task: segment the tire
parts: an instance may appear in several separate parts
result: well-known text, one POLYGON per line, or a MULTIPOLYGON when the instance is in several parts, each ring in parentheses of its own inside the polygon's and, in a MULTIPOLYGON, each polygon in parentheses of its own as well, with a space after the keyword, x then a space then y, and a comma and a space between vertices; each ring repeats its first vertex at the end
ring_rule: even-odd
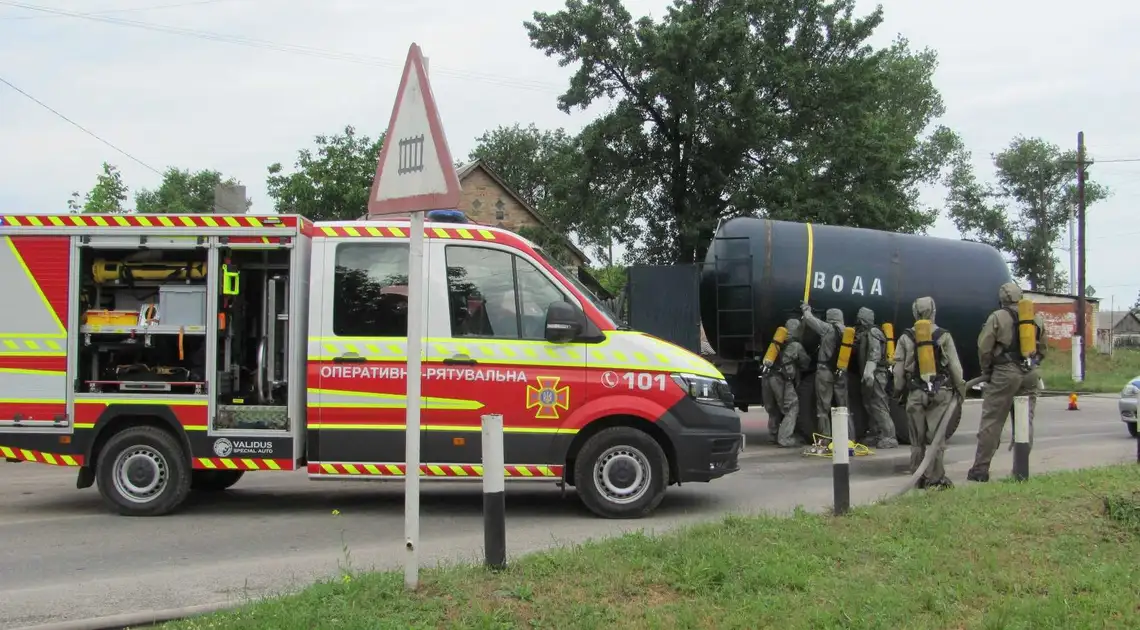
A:
POLYGON ((602 518, 621 519, 641 518, 654 511, 663 499, 668 483, 668 461, 663 450, 656 440, 643 431, 629 427, 620 426, 605 429, 589 438, 577 455, 574 476, 575 486, 582 501, 589 510, 602 518), (630 488, 632 496, 622 499, 619 491, 630 488), (632 480, 626 481, 625 476, 633 476, 632 480), (608 485, 602 479, 609 479, 608 485), (641 479, 638 484, 638 473, 641 479))
POLYGON ((1129 423, 1125 423, 1128 431, 1131 437, 1136 438, 1140 435, 1140 425, 1136 422, 1129 423))
POLYGON ((226 490, 235 484, 242 478, 244 471, 238 470, 192 470, 190 490, 194 491, 205 492, 220 492, 226 490))
POLYGON ((189 493, 192 475, 187 457, 177 438, 168 432, 151 426, 136 426, 116 434, 110 438, 99 454, 96 475, 99 490, 105 501, 119 514, 127 516, 158 516, 171 512, 181 504, 189 493))

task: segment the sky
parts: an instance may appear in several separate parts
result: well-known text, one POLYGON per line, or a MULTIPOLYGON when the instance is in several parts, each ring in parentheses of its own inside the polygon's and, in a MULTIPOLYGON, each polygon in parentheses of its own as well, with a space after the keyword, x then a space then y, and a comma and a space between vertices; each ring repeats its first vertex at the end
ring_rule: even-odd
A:
MULTIPOLYGON (((69 194, 90 190, 104 160, 118 166, 131 190, 156 187, 165 168, 216 169, 245 183, 256 213, 273 209, 265 190, 266 166, 279 161, 288 168, 317 134, 338 134, 348 124, 371 137, 385 131, 409 43, 418 42, 429 60, 432 85, 453 156, 463 160, 483 130, 518 123, 576 131, 598 113, 598 109, 566 115, 555 107, 571 70, 531 48, 522 23, 536 11, 557 11, 562 0, 495 0, 483 3, 441 0, 0 0, 0 77, 40 101, 42 105, 0 82, 0 210, 2 214, 65 212, 69 194), (14 5, 34 6, 71 15, 31 10, 14 5), (127 157, 89 134, 96 135, 133 157, 127 157)), ((1018 135, 1038 136, 1064 147, 1076 147, 1077 131, 1084 131, 1095 178, 1114 192, 1110 198, 1089 208, 1086 228, 1088 281, 1105 308, 1132 306, 1140 293, 1140 272, 1129 262, 1140 234, 1133 206, 1140 201, 1140 162, 1106 162, 1140 157, 1140 132, 1135 123, 1140 77, 1140 4, 1123 0, 1086 0, 1078 4, 1053 0, 883 0, 886 20, 874 40, 884 45, 900 33, 917 48, 930 47, 940 54, 935 80, 948 110, 939 122, 957 130, 973 154, 978 175, 984 182, 993 178, 992 156, 1018 135)), ((633 15, 662 16, 666 0, 626 0, 633 15)), ((960 235, 944 215, 929 234, 954 238, 960 235)), ((936 186, 923 191, 924 202, 940 208, 944 192, 936 186)), ((873 10, 875 2, 860 2, 861 11, 873 10)))

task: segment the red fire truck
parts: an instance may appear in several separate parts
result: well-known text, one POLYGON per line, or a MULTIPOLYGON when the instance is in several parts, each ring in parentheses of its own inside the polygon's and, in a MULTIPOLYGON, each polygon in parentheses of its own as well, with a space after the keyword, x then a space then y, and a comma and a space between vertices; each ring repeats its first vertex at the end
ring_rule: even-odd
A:
MULTIPOLYGON (((400 480, 407 474, 404 463, 409 222, 405 220, 316 223, 295 215, 69 215, 0 216, 0 458, 77 468, 79 489, 95 484, 109 505, 123 515, 160 515, 178 508, 190 491, 224 491, 249 471, 306 471, 310 478, 400 480)), ((602 517, 641 517, 655 510, 669 484, 708 481, 736 471, 744 440, 727 384, 713 365, 680 347, 620 326, 595 296, 534 244, 506 230, 428 218, 425 229, 425 321, 422 361, 422 479, 443 481, 481 478, 480 416, 489 413, 503 414, 508 480, 560 482, 574 487, 588 508, 602 517)))

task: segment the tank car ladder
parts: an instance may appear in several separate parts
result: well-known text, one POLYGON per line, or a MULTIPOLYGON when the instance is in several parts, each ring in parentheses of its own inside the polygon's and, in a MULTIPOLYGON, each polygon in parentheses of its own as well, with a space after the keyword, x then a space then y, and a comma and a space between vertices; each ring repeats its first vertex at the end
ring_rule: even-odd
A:
POLYGON ((741 355, 745 354, 749 341, 755 346, 755 318, 753 292, 753 259, 750 248, 750 236, 714 237, 713 242, 714 252, 714 269, 717 315, 716 350, 719 355, 725 356, 723 340, 742 340, 741 355), (729 315, 728 319, 738 324, 726 332, 725 315, 729 315), (743 248, 744 255, 720 256, 721 251, 736 254, 737 248, 743 248), (726 297, 729 305, 726 309, 726 297), (723 242, 724 248, 718 247, 723 242))

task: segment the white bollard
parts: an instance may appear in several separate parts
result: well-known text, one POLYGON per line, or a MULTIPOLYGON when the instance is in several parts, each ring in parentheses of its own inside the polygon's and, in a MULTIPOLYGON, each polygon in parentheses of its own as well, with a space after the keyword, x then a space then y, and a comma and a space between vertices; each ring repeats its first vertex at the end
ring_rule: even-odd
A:
POLYGON ((1030 432, 1029 411, 1029 396, 1018 396, 1014 398, 1013 411, 1013 440, 1014 444, 1013 461, 1013 477, 1018 480, 1026 480, 1029 475, 1030 432))
POLYGON ((848 446, 849 438, 848 431, 849 413, 847 407, 839 407, 832 410, 832 442, 834 514, 844 514, 850 509, 849 451, 848 446))
POLYGON ((483 505, 485 549, 485 564, 494 569, 503 569, 506 564, 505 502, 505 469, 503 416, 499 414, 482 415, 483 505))

